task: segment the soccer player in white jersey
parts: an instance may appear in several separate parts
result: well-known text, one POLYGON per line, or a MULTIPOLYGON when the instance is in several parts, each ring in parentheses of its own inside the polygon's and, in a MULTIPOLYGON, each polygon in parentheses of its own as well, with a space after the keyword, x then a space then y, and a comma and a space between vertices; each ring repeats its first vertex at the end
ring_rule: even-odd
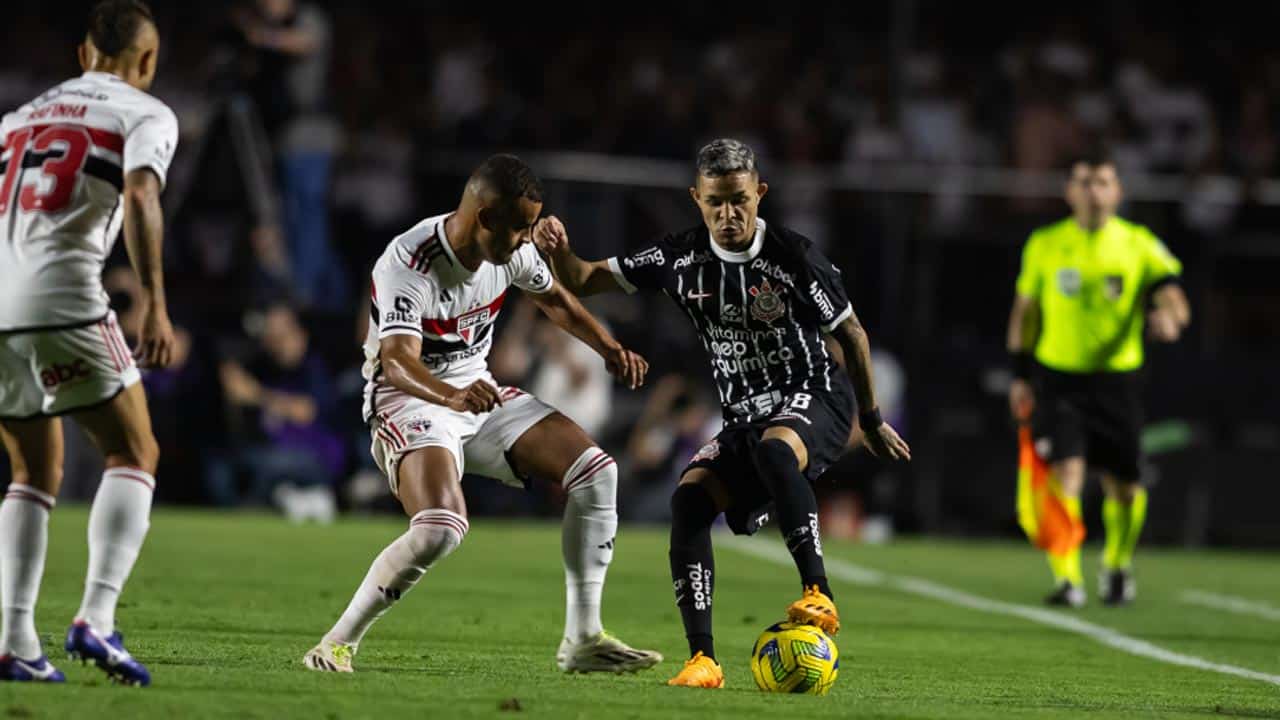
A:
POLYGON ((88 524, 89 558, 83 602, 66 637, 65 648, 71 656, 95 663, 116 681, 139 686, 151 682, 146 668, 129 655, 115 626, 115 608, 147 533, 158 453, 137 366, 167 366, 174 341, 164 295, 161 258, 163 223, 159 197, 179 133, 171 109, 145 92, 155 76, 159 39, 149 8, 136 0, 108 0, 94 6, 79 57, 84 74, 59 85, 5 116, 0 124, 0 388, 0 430, 13 478, 0 508, 0 601, 3 611, 0 645, 0 680, 60 682, 65 678, 45 657, 32 619, 46 556, 48 522, 64 471, 61 415, 69 414, 83 427, 104 456, 106 469, 92 505, 88 524), (102 287, 101 270, 122 225, 128 254, 144 288, 145 307, 138 348, 131 356, 102 287))
POLYGON ((650 668, 663 658, 656 652, 634 649, 602 630, 600 607, 605 575, 612 558, 617 522, 615 498, 618 474, 615 462, 566 416, 519 389, 498 386, 486 368, 496 319, 510 285, 525 291, 550 319, 599 353, 611 373, 634 389, 643 381, 648 363, 621 346, 556 280, 529 240, 542 207, 540 182, 523 162, 511 155, 495 155, 473 172, 455 212, 426 219, 391 241, 372 272, 372 319, 366 344, 364 416, 372 431, 372 453, 410 519, 409 529, 378 555, 343 615, 303 660, 308 669, 352 673, 352 659, 370 626, 418 582, 426 571, 458 547, 470 528, 460 482, 464 472, 488 476, 519 487, 531 478, 560 484, 568 498, 563 520, 562 548, 566 580, 566 622, 556 664, 565 672, 626 672, 650 668))

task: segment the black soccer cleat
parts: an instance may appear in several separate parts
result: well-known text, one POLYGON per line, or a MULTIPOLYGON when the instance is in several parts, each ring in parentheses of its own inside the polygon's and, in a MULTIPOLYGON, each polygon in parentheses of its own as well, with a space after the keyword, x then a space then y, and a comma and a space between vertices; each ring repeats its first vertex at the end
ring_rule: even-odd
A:
POLYGON ((1076 586, 1069 582, 1063 581, 1052 593, 1045 597, 1044 601, 1046 605, 1052 606, 1076 608, 1076 609, 1084 607, 1086 603, 1086 594, 1083 588, 1076 586))
POLYGON ((1131 572, 1126 569, 1104 571, 1101 586, 1102 604, 1111 607, 1118 607, 1132 603, 1136 596, 1136 583, 1131 572))

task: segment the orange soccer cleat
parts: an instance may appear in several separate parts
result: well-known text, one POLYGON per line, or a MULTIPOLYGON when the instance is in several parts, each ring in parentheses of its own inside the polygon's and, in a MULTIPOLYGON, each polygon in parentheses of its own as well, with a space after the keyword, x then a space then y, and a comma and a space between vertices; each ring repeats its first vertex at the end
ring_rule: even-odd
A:
POLYGON ((805 589, 802 598, 791 604, 787 610, 788 619, 793 623, 814 625, 830 635, 834 636, 839 632, 840 624, 837 610, 833 601, 823 593, 814 585, 805 589))
POLYGON ((673 686, 692 687, 712 689, 722 688, 724 684, 724 676, 721 666, 713 659, 706 656, 701 652, 697 652, 685 665, 678 675, 668 681, 668 685, 673 686))

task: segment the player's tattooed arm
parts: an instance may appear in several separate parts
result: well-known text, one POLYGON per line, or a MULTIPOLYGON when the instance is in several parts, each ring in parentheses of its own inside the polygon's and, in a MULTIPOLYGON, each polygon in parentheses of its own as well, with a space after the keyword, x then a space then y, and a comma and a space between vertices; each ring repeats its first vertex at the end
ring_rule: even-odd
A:
POLYGON ((852 382, 859 411, 859 424, 863 432, 864 443, 875 456, 896 460, 900 459, 911 460, 910 448, 893 427, 881 419, 875 398, 869 339, 855 312, 833 328, 831 333, 840 345, 847 371, 852 382))
POLYGON ((458 412, 482 413, 487 412, 502 404, 501 397, 497 389, 484 380, 478 380, 463 388, 457 388, 435 377, 421 360, 421 339, 418 335, 399 334, 385 337, 380 341, 379 358, 384 380, 398 390, 431 403, 446 406, 458 412))
POLYGON ((530 297, 555 324, 581 340, 603 358, 610 373, 630 388, 635 389, 642 385, 648 370, 648 363, 639 355, 623 347, 562 284, 556 283, 545 294, 529 293, 530 297))
POLYGON ((548 258, 557 279, 574 295, 586 296, 609 292, 623 291, 605 260, 591 262, 583 260, 575 254, 569 244, 567 233, 562 222, 554 216, 548 216, 538 221, 533 234, 533 242, 548 258))
POLYGON ((164 288, 162 255, 164 224, 160 200, 161 180, 149 167, 130 171, 124 178, 123 199, 123 231, 127 253, 143 289, 143 312, 135 358, 145 367, 166 367, 171 361, 176 340, 168 314, 164 288))

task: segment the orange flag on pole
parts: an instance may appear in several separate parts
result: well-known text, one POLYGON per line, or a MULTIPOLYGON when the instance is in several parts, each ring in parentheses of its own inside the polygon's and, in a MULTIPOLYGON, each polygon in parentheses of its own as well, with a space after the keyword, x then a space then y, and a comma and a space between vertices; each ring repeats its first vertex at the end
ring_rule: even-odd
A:
POLYGON ((1031 543, 1053 555, 1065 555, 1081 545, 1085 537, 1085 526, 1078 513, 1072 511, 1066 501, 1060 484, 1048 465, 1036 452, 1029 425, 1023 423, 1019 428, 1019 453, 1017 507, 1018 521, 1031 543))

